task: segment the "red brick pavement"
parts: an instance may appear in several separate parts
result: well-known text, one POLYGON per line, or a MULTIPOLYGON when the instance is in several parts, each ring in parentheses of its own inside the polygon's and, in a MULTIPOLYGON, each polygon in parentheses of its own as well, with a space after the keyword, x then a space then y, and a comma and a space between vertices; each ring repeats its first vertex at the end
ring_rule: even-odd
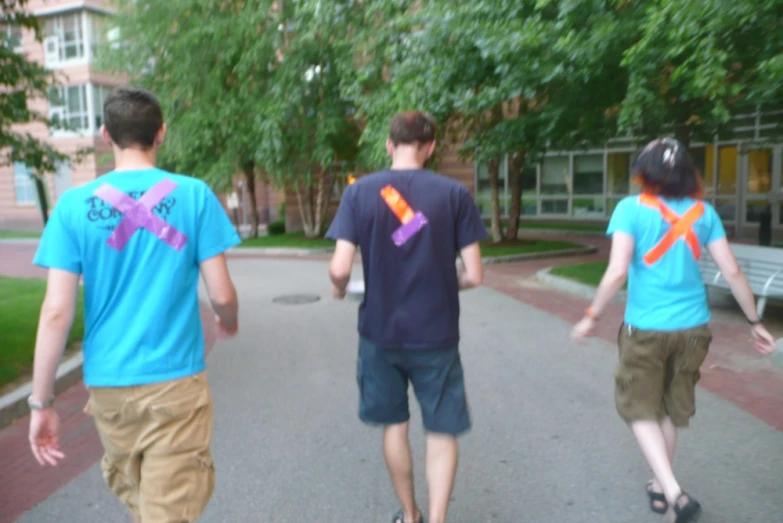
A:
POLYGON ((92 421, 82 410, 86 402, 87 392, 80 383, 58 396, 56 404, 61 423, 61 448, 67 458, 55 468, 39 466, 29 449, 27 436, 28 432, 29 416, 21 419, 0 432, 0 523, 9 523, 14 521, 25 512, 51 495, 74 478, 86 470, 100 458, 102 453, 100 442, 92 421))
MULTIPOLYGON (((21 419, 0 433, 0 523, 9 523, 56 491, 98 461, 102 453, 99 440, 92 421, 82 410, 88 394, 80 383, 58 397, 57 408, 61 416, 61 447, 68 458, 56 468, 40 468, 29 451, 27 440, 28 417, 21 419)), ((783 371, 755 353, 748 342, 748 332, 739 315, 731 311, 718 311, 713 322, 714 343, 703 369, 702 387, 740 407, 779 430, 783 430, 783 371)), ((609 241, 601 237, 564 237, 568 240, 594 245, 600 249, 595 255, 494 265, 488 267, 485 285, 570 322, 575 322, 581 317, 588 300, 549 289, 535 283, 532 277, 540 270, 550 266, 605 259, 609 241)), ((22 277, 44 277, 46 272, 31 265, 36 245, 0 245, 0 274, 22 277)), ((602 322, 598 327, 597 336, 614 343, 622 316, 624 303, 611 303, 602 322)), ((783 336, 783 322, 772 326, 775 337, 783 336)), ((235 258, 271 258, 263 255, 236 254, 235 258)), ((329 255, 316 255, 306 259, 326 260, 329 255)), ((272 258, 297 259, 302 257, 274 256, 272 258)))

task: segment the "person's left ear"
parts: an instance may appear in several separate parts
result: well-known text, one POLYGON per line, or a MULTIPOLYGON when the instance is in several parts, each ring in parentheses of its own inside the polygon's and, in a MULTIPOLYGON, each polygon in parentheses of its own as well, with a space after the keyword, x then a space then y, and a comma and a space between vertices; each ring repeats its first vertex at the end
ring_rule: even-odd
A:
POLYGON ((105 125, 101 125, 100 130, 100 134, 102 139, 108 146, 113 147, 114 143, 105 125))
POLYGON ((164 142, 167 131, 167 127, 165 123, 164 122, 156 135, 155 141, 154 144, 156 147, 160 147, 164 142))

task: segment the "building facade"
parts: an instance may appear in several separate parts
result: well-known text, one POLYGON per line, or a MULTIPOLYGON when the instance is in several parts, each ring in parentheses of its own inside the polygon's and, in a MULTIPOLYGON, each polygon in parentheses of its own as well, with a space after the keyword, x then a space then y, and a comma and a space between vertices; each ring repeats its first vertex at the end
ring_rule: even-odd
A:
MULTIPOLYGON (((102 121, 102 106, 104 97, 113 87, 124 84, 124 79, 98 71, 94 66, 96 47, 105 41, 111 13, 109 0, 35 0, 28 4, 28 9, 40 18, 43 35, 43 43, 36 41, 33 33, 6 27, 2 29, 6 44, 55 72, 59 85, 50 91, 48 99, 33 101, 30 108, 49 116, 57 125, 51 130, 42 125, 30 125, 19 129, 28 131, 37 138, 50 142, 63 153, 72 154, 79 150, 93 149, 95 153, 87 155, 80 163, 66 162, 59 166, 56 175, 48 177, 47 197, 50 208, 65 190, 93 179, 113 168, 111 150, 100 140, 99 131, 102 121)), ((38 200, 29 167, 21 162, 9 167, 0 167, 0 227, 6 229, 36 230, 42 227, 38 200)))
MULTIPOLYGON (((31 101, 31 109, 48 116, 57 125, 51 129, 39 124, 18 127, 20 131, 27 131, 37 138, 49 142, 60 151, 69 155, 88 149, 95 151, 78 162, 72 161, 61 164, 54 175, 47 177, 47 200, 50 210, 65 190, 88 182, 114 168, 111 150, 102 140, 99 132, 102 122, 102 109, 105 95, 116 87, 126 84, 126 78, 101 72, 95 65, 96 49, 112 35, 112 2, 108 0, 32 0, 26 7, 39 18, 43 34, 43 42, 36 41, 34 33, 0 25, 0 45, 8 45, 55 72, 59 86, 50 91, 48 99, 31 101)), ((40 231, 43 227, 37 194, 29 167, 21 162, 11 166, 0 166, 0 229, 40 231)), ((262 222, 277 219, 278 194, 258 179, 256 183, 256 204, 262 222)), ((230 209, 228 213, 242 223, 248 223, 252 204, 242 183, 238 181, 236 187, 242 203, 237 211, 230 209)))
MULTIPOLYGON (((733 121, 732 130, 708 143, 693 143, 689 150, 704 180, 705 200, 714 205, 731 237, 752 238, 758 235, 760 225, 770 212, 774 238, 783 239, 783 110, 755 110, 738 116, 733 121)), ((639 192, 640 187, 632 182, 631 164, 643 143, 632 139, 614 139, 604 146, 584 150, 548 152, 539 164, 528 168, 523 178, 522 218, 528 220, 606 222, 620 199, 639 192)), ((474 179, 475 197, 482 214, 488 217, 491 211, 490 185, 486 166, 476 165, 474 179)), ((510 208, 510 192, 506 159, 502 164, 500 176, 501 213, 506 216, 510 208)))

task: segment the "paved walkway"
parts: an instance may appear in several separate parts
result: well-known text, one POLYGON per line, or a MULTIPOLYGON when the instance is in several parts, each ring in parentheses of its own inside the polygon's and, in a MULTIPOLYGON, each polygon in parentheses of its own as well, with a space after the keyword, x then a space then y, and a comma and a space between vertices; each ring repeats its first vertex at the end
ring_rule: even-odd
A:
MULTIPOLYGON (((584 347, 574 347, 567 338, 570 325, 587 302, 545 288, 528 277, 553 262, 538 261, 490 267, 486 287, 463 295, 463 356, 476 428, 462 440, 463 457, 454 496, 452 522, 653 522, 659 520, 646 510, 643 486, 648 475, 630 435, 615 415, 612 400, 613 344, 622 304, 615 304, 602 325, 601 337, 584 347)), ((242 259, 231 260, 232 269, 242 294, 242 335, 215 349, 207 365, 216 403, 215 438, 218 485, 203 522, 386 522, 396 507, 379 451, 380 433, 356 421, 355 358, 356 303, 329 300, 324 261, 242 259), (313 292, 325 297, 317 304, 289 307, 272 304, 274 295, 313 292)), ((678 468, 685 486, 706 505, 706 522, 777 522, 783 509, 779 488, 783 475, 783 421, 783 373, 780 368, 745 350, 747 329, 728 305, 716 313, 716 339, 698 396, 699 412, 691 430, 684 434, 678 468)), ((0 433, 0 522, 124 522, 128 519, 102 483, 96 461, 101 453, 90 420, 80 413, 87 393, 78 385, 60 397, 58 407, 64 415, 63 446, 69 458, 58 470, 37 468, 26 447, 26 419, 0 433)), ((412 409, 419 492, 424 492, 422 434, 417 409, 412 409)), ((6 256, 0 253, 0 273, 6 256)))

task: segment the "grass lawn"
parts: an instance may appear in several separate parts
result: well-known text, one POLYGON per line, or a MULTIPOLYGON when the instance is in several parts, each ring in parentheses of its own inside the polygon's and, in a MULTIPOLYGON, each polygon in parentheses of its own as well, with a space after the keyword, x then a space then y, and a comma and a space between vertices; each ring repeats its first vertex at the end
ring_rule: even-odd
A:
MULTIPOLYGON (((577 222, 569 223, 557 223, 530 221, 520 221, 519 229, 529 229, 552 230, 566 231, 589 232, 605 232, 606 228, 606 225, 587 223, 581 223, 577 222)), ((503 228, 506 228, 508 224, 508 220, 502 220, 502 224, 503 228)), ((490 225, 490 220, 485 220, 485 224, 489 229, 490 225)))
MULTIPOLYGON (((601 279, 608 265, 608 261, 597 261, 579 264, 567 265, 553 268, 550 272, 552 275, 573 280, 577 282, 595 287, 599 285, 601 279)), ((623 290, 627 290, 627 283, 623 286, 623 290)))
POLYGON ((40 233, 36 232, 21 231, 5 230, 0 230, 0 239, 19 239, 40 238, 40 233))
POLYGON ((486 241, 482 243, 481 248, 482 256, 487 257, 495 257, 520 254, 538 253, 545 252, 581 248, 582 246, 571 242, 552 240, 521 240, 511 243, 504 243, 494 244, 490 241, 486 241))
POLYGON ((306 238, 303 233, 286 233, 286 234, 244 239, 239 247, 254 247, 277 248, 302 248, 306 249, 333 248, 335 244, 333 241, 322 238, 306 238))
MULTIPOLYGON (((0 277, 0 341, 0 387, 30 372, 32 368, 35 341, 40 309, 45 293, 45 279, 27 279, 0 277)), ((82 297, 80 292, 77 313, 69 339, 69 347, 72 343, 82 340, 83 334, 82 297)))

